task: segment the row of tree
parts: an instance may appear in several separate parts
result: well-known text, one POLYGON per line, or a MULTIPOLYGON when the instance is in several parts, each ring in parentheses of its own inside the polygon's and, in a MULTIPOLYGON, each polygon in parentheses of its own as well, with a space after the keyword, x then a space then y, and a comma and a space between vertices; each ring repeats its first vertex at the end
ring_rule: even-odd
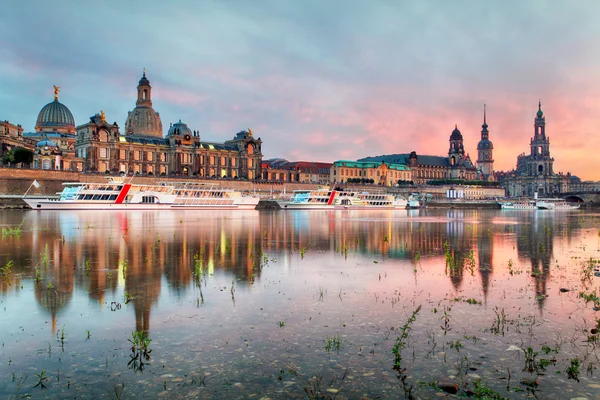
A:
POLYGON ((19 164, 19 163, 30 164, 33 162, 33 153, 31 150, 21 147, 16 147, 9 150, 5 151, 2 157, 2 161, 4 165, 19 164))

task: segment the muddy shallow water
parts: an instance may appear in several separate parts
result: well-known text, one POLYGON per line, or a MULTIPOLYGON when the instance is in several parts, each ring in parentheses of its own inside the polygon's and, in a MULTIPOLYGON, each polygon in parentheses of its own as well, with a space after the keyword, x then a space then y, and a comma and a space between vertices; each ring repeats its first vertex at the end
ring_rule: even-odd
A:
POLYGON ((591 399, 600 398, 600 335, 600 299, 600 215, 582 210, 571 212, 478 210, 197 212, 193 211, 124 212, 45 212, 0 210, 0 224, 3 228, 0 253, 0 398, 162 398, 253 399, 321 398, 326 399, 429 398, 433 397, 591 399))

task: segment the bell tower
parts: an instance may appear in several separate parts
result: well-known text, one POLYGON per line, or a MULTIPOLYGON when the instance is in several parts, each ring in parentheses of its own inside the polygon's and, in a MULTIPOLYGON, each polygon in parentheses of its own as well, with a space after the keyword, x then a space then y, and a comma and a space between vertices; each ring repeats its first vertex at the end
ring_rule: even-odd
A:
POLYGON ((141 78, 137 87, 138 97, 136 102, 136 106, 143 106, 152 107, 151 94, 151 86, 149 81, 146 76, 146 70, 144 67, 143 72, 143 77, 141 78))
POLYGON ((481 133, 481 139, 477 146, 478 154, 477 165, 482 174, 484 179, 488 181, 494 181, 493 161, 493 145, 489 138, 489 134, 488 127, 486 119, 486 106, 484 103, 484 110, 483 123, 481 133))

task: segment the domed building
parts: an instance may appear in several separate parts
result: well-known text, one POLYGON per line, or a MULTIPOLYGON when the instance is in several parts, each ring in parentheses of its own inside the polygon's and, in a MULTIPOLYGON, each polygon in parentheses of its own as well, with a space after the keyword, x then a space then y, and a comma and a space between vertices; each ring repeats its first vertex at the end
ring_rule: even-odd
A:
POLYGON ((71 112, 67 106, 58 101, 59 86, 54 86, 54 101, 47 104, 39 112, 35 128, 35 132, 61 133, 74 135, 76 132, 75 120, 71 112))
POLYGON ((69 108, 58 100, 59 96, 60 86, 54 86, 54 100, 43 107, 40 111, 37 118, 34 132, 23 133, 24 146, 33 151, 33 168, 42 169, 81 171, 82 167, 82 161, 75 158, 74 144, 76 139, 76 126, 74 117, 69 108))
POLYGON ((152 108, 151 91, 152 88, 149 81, 146 76, 146 72, 144 68, 143 75, 138 84, 137 89, 138 94, 135 108, 129 112, 125 124, 125 130, 127 135, 145 136, 163 138, 162 123, 159 113, 152 108))
POLYGON ((95 173, 157 176, 192 176, 208 178, 256 179, 260 178, 262 157, 261 148, 262 141, 253 137, 252 130, 242 131, 236 134, 233 139, 221 143, 201 141, 199 132, 192 130, 180 120, 170 126, 166 137, 163 137, 161 117, 152 107, 151 86, 144 69, 142 78, 138 81, 136 107, 129 112, 125 124, 125 133, 120 133, 117 123, 109 124, 104 113, 93 115, 88 123, 77 127, 76 155, 84 161, 83 171, 95 173))
POLYGON ((477 146, 478 154, 477 165, 481 173, 483 180, 490 181, 494 181, 493 156, 493 144, 489 139, 489 135, 488 126, 486 120, 486 107, 484 104, 484 119, 482 127, 481 135, 481 139, 477 146))

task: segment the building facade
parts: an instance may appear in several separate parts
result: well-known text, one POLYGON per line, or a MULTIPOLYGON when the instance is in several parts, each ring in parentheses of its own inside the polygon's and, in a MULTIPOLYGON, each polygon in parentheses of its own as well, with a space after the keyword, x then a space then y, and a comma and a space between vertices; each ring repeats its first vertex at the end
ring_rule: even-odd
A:
POLYGON ((291 162, 284 159, 272 159, 263 161, 262 168, 263 175, 262 179, 267 181, 276 182, 294 182, 305 183, 330 184, 330 174, 332 163, 314 162, 301 161, 291 162))
POLYGON ((453 179, 470 180, 477 180, 480 175, 477 169, 473 164, 468 153, 464 151, 463 136, 455 124, 455 128, 452 132, 449 139, 449 149, 447 157, 442 156, 418 155, 415 150, 410 153, 405 153, 368 157, 357 160, 364 162, 383 162, 389 165, 395 164, 400 165, 405 165, 410 172, 410 176, 409 180, 416 184, 426 184, 430 181, 435 180, 453 179))
POLYGON ((255 138, 251 129, 240 131, 231 139, 221 143, 202 140, 198 131, 193 131, 184 123, 180 121, 170 125, 167 135, 163 138, 163 126, 159 113, 153 109, 152 88, 145 71, 138 84, 136 106, 127 116, 125 123, 125 132, 121 132, 117 123, 108 123, 104 112, 97 113, 84 124, 77 126, 70 109, 58 101, 59 86, 55 86, 54 100, 42 108, 36 121, 35 132, 25 134, 20 126, 5 122, 0 125, 0 140, 3 152, 17 146, 24 147, 34 152, 32 168, 79 171, 88 173, 175 176, 192 176, 204 178, 257 179, 261 178, 262 144, 261 138, 255 138))
POLYGON ((546 134, 546 123, 544 114, 541 108, 541 101, 538 105, 538 110, 534 119, 534 135, 530 140, 530 150, 527 156, 524 152, 518 156, 516 169, 500 175, 501 179, 501 185, 506 188, 507 196, 513 197, 528 196, 532 196, 536 193, 541 196, 553 195, 570 192, 571 188, 571 177, 570 173, 565 174, 561 173, 555 173, 553 167, 554 159, 550 154, 550 139, 546 134))
POLYGON ((340 160, 334 162, 331 171, 331 175, 330 179, 331 183, 343 183, 352 182, 371 183, 387 186, 394 186, 400 181, 404 181, 408 183, 411 179, 411 169, 404 164, 380 162, 378 161, 356 161, 340 160))

